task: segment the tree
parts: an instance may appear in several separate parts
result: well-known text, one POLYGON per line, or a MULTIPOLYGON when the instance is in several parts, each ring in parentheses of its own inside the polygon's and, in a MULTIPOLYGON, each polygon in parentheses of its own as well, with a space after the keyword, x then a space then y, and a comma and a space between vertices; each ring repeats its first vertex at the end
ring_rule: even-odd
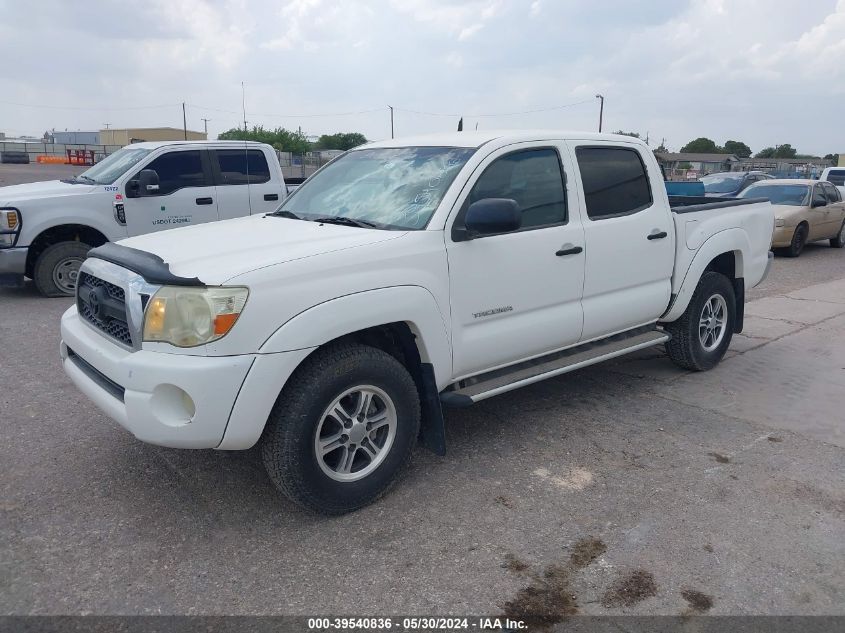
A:
POLYGON ((723 148, 719 147, 713 140, 705 137, 700 137, 692 141, 691 141, 681 148, 679 152, 686 153, 725 153, 723 148))
POLYGON ((751 156, 752 152, 749 146, 739 141, 729 140, 725 142, 724 149, 726 153, 733 154, 741 158, 747 158, 751 156))
POLYGON ((254 126, 249 131, 238 128, 233 128, 218 135, 219 140, 246 140, 266 143, 272 145, 276 150, 300 154, 307 153, 311 148, 306 136, 302 131, 291 131, 284 128, 277 128, 273 130, 267 130, 261 126, 254 126))
POLYGON ((315 149, 323 149, 348 150, 368 142, 366 138, 363 134, 355 132, 344 133, 339 132, 331 135, 321 135, 315 145, 315 149))
POLYGON ((831 153, 832 154, 825 154, 824 159, 831 161, 832 165, 837 165, 839 160, 839 154, 835 154, 831 153))
POLYGON ((782 144, 771 147, 766 147, 755 155, 756 158, 796 158, 797 151, 789 144, 782 144))
POLYGON ((639 139, 641 138, 640 134, 637 132, 626 132, 621 130, 617 130, 613 134, 623 135, 639 139))

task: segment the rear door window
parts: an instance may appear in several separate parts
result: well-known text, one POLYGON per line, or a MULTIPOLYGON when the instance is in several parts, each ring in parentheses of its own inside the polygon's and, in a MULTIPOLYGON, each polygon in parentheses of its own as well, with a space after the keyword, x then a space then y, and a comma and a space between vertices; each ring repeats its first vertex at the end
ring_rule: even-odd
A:
POLYGON ((845 169, 834 169, 829 171, 827 177, 827 181, 837 186, 845 186, 845 169))
POLYGON ((270 179, 270 169, 263 151, 257 150, 227 149, 223 150, 213 150, 219 170, 219 185, 238 185, 267 183, 270 179))
POLYGON ((645 166, 638 152, 630 148, 604 147, 577 147, 576 154, 582 180, 588 217, 593 220, 605 219, 635 213, 652 205, 653 199, 645 166))

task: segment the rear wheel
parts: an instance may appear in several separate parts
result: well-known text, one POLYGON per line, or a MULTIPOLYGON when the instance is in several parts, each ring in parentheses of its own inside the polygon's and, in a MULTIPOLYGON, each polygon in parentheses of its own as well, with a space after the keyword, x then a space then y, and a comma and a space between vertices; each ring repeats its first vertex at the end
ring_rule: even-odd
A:
POLYGON ((73 296, 76 290, 79 269, 92 246, 78 241, 64 241, 50 246, 39 255, 33 270, 33 278, 36 286, 43 296, 50 297, 73 296))
POLYGON ((808 235, 808 227, 804 224, 800 224, 795 231, 789 247, 784 250, 784 254, 789 257, 798 257, 805 247, 808 235))
POLYGON ((323 514, 341 514, 355 510, 374 501, 389 488, 409 459, 419 431, 420 421, 419 395, 412 377, 397 359, 380 349, 358 344, 337 344, 318 350, 302 364, 286 384, 271 413, 262 440, 262 458, 271 480, 286 496, 299 505, 323 514))
POLYGON ((701 371, 710 369, 719 363, 730 345, 735 323, 735 298, 733 286, 728 278, 716 272, 705 272, 700 281, 686 310, 680 319, 666 325, 665 329, 673 336, 666 346, 667 352, 674 363, 683 368, 696 371, 701 371))
POLYGON ((845 245, 845 220, 844 220, 839 232, 835 237, 830 239, 830 246, 834 248, 843 248, 845 245))

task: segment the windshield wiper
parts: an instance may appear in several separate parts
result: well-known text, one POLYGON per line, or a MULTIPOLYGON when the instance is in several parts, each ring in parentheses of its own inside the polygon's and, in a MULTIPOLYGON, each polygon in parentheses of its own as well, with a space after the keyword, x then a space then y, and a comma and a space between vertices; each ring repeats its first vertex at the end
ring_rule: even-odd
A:
POLYGON ((286 210, 278 210, 273 212, 267 213, 266 216, 282 217, 285 218, 301 220, 302 218, 290 211, 286 210))
POLYGON ((379 225, 370 221, 357 219, 344 216, 330 216, 326 217, 315 218, 313 221, 318 223, 335 224, 349 226, 353 226, 361 228, 378 228, 379 225))

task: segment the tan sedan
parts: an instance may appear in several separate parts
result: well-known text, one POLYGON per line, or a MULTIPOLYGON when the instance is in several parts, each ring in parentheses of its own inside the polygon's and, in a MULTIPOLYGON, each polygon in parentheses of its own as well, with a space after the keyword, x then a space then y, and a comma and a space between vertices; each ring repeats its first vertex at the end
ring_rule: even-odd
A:
POLYGON ((749 187, 740 194, 739 198, 768 198, 773 206, 776 220, 773 236, 772 247, 783 254, 792 257, 798 257, 807 242, 829 239, 831 247, 842 248, 845 243, 845 202, 837 188, 828 182, 805 179, 775 179, 757 183, 749 187))

